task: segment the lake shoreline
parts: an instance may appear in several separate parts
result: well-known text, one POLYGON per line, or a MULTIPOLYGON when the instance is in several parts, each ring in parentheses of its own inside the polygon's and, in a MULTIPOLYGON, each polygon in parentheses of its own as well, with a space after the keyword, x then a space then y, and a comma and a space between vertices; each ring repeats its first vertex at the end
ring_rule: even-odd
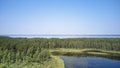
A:
POLYGON ((53 68, 57 68, 55 67, 60 68, 65 68, 64 65, 64 61, 58 56, 50 56, 52 57, 54 62, 53 67, 53 68))
POLYGON ((1 61, 0 59, 1 63, 0 66, 5 67, 12 67, 19 68, 20 65, 20 68, 25 68, 23 67, 30 68, 34 68, 32 67, 39 68, 53 68, 60 67, 60 68, 64 67, 64 62, 61 58, 61 56, 65 56, 63 55, 70 56, 75 56, 80 57, 92 56, 99 57, 97 56, 104 57, 112 59, 116 59, 116 60, 120 59, 120 39, 118 38, 109 38, 111 39, 103 38, 100 39, 96 38, 68 38, 64 39, 54 38, 46 39, 48 38, 16 38, 6 37, 0 36, 0 40, 1 46, 0 44, 1 61), (18 67, 18 63, 20 63, 19 66, 18 67), (23 62, 22 65, 21 62, 22 62, 23 62))
MULTIPOLYGON (((101 49, 65 49, 65 48, 52 49, 50 50, 50 53, 55 56, 53 58, 56 58, 57 57, 56 61, 58 61, 60 63, 60 65, 62 65, 62 68, 63 68, 64 65, 64 60, 60 58, 60 56, 64 55, 63 56, 85 56, 85 55, 88 55, 88 56, 95 56, 97 57, 100 56, 100 57, 104 57, 105 58, 107 57, 107 58, 114 59, 114 58, 110 58, 111 55, 115 56, 115 57, 119 58, 120 61, 120 58, 119 58, 120 57, 120 52, 119 51, 107 51, 107 50, 101 50, 101 49), (85 54, 84 54, 85 53, 85 54), (59 58, 58 57, 59 57, 59 58)), ((116 59, 116 58, 115 59, 116 59)))

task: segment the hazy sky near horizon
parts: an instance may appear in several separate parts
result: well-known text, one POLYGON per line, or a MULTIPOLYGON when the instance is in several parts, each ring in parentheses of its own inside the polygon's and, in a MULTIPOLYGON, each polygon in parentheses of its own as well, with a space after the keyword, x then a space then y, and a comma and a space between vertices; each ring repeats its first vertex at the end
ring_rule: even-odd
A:
POLYGON ((120 0, 0 0, 0 34, 120 34, 120 0))

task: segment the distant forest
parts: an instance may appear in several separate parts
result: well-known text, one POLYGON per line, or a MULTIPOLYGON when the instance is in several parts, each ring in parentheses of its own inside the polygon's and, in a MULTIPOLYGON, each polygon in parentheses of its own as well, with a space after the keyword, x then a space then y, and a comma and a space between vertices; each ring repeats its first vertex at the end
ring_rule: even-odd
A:
POLYGON ((43 48, 47 49, 60 48, 92 48, 96 49, 111 50, 120 51, 120 38, 66 38, 62 39, 56 38, 13 38, 1 36, 0 39, 0 49, 2 50, 7 49, 9 50, 14 49, 15 51, 18 50, 23 50, 27 51, 28 49, 32 47, 43 48))
POLYGON ((48 49, 66 48, 82 49, 87 48, 99 49, 106 50, 120 51, 120 38, 66 38, 62 39, 56 38, 13 38, 1 36, 0 39, 0 63, 7 63, 7 64, 19 62, 37 62, 42 63, 47 60, 51 58, 50 55, 50 53, 48 49))

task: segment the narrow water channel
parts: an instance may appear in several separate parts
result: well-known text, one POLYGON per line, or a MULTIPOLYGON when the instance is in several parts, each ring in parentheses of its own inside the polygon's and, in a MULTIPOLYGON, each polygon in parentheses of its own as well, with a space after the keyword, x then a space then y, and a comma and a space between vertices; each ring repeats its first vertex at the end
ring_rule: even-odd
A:
POLYGON ((120 60, 114 60, 101 57, 83 57, 69 56, 61 56, 61 60, 62 58, 64 60, 65 68, 120 68, 120 60))

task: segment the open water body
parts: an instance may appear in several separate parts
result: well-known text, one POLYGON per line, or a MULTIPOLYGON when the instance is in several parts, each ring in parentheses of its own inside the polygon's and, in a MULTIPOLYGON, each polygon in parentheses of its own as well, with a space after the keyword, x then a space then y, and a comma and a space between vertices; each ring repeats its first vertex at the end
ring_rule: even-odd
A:
POLYGON ((101 57, 82 57, 68 56, 61 56, 61 60, 62 58, 64 60, 65 68, 120 68, 120 60, 115 60, 101 57))

